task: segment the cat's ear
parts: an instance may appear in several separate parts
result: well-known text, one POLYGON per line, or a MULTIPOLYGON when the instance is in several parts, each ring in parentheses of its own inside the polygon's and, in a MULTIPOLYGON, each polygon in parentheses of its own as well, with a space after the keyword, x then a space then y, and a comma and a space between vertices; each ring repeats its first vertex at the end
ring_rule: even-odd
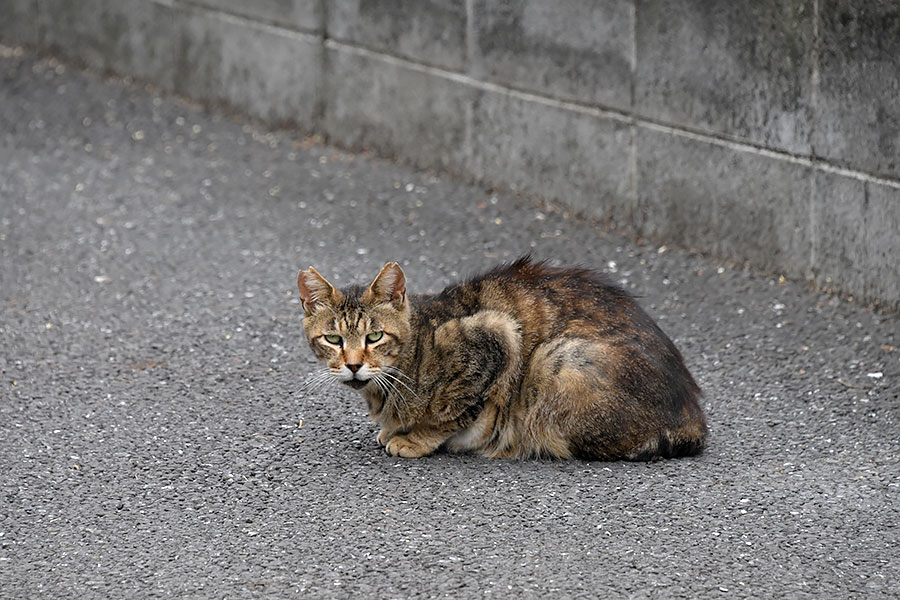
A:
POLYGON ((389 303, 400 309, 406 301, 405 275, 397 262, 388 262, 381 270, 377 276, 363 294, 362 300, 368 304, 389 303))
POLYGON ((306 314, 312 314, 320 304, 334 305, 343 298, 342 294, 317 271, 312 266, 307 270, 301 270, 298 275, 298 286, 302 305, 306 314))

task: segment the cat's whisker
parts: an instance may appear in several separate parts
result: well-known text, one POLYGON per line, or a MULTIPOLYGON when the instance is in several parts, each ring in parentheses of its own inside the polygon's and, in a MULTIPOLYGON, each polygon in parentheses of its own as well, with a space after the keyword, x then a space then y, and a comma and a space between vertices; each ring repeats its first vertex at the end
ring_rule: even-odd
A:
POLYGON ((396 395, 400 397, 408 407, 409 405, 409 401, 396 385, 397 383, 404 388, 418 400, 419 398, 418 394, 408 385, 402 380, 391 372, 395 370, 402 375, 402 371, 389 367, 381 367, 379 370, 378 375, 383 378, 385 382, 389 384, 394 391, 396 395))
POLYGON ((399 378, 395 376, 388 372, 384 371, 382 374, 391 380, 395 381, 401 385, 406 389, 417 399, 419 399, 418 394, 408 385, 399 378))
POLYGON ((384 381, 382 377, 378 374, 373 374, 370 381, 374 381, 378 387, 384 397, 384 402, 387 403, 390 396, 390 389, 386 386, 384 381))
POLYGON ((383 366, 379 368, 382 373, 390 377, 395 380, 399 381, 404 380, 411 384, 415 383, 413 379, 401 370, 395 367, 391 366, 383 366))
POLYGON ((383 366, 382 369, 388 373, 395 375, 399 375, 405 379, 410 383, 415 383, 412 377, 408 375, 400 369, 396 367, 392 366, 383 366))
POLYGON ((312 382, 324 378, 331 376, 334 376, 330 369, 324 369, 314 372, 308 379, 312 382))
POLYGON ((329 382, 323 381, 316 384, 317 385, 307 386, 304 391, 308 394, 312 394, 316 393, 322 389, 329 382))
POLYGON ((336 372, 328 368, 314 372, 303 384, 304 389, 307 393, 311 393, 317 391, 326 385, 336 380, 336 372))
POLYGON ((333 378, 329 376, 325 376, 318 380, 309 386, 311 391, 318 390, 329 384, 334 382, 333 378))
POLYGON ((327 380, 328 376, 323 376, 322 374, 318 374, 303 382, 303 388, 310 388, 314 387, 318 385, 324 381, 327 380))
POLYGON ((378 376, 373 376, 371 379, 378 387, 381 391, 386 401, 389 395, 389 391, 385 386, 382 381, 378 376))
POLYGON ((386 402, 393 398, 397 400, 390 403, 400 412, 405 414, 406 420, 411 419, 412 411, 408 400, 400 390, 391 380, 386 377, 387 373, 381 372, 374 376, 388 391, 385 396, 386 402))
POLYGON ((391 389, 388 385, 388 382, 383 378, 377 375, 372 378, 376 384, 382 392, 384 397, 384 405, 391 403, 392 406, 394 404, 390 402, 391 394, 391 389))
POLYGON ((372 378, 380 388, 383 392, 386 400, 390 397, 392 393, 396 393, 395 389, 385 377, 381 373, 377 373, 372 376, 372 378))

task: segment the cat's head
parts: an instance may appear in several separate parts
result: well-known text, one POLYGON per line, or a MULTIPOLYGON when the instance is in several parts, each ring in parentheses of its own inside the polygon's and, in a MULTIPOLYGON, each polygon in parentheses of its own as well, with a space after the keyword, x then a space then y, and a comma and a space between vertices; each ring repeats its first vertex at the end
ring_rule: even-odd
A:
POLYGON ((368 287, 351 286, 339 291, 312 267, 299 273, 298 286, 304 311, 303 326, 310 347, 315 355, 328 366, 329 372, 337 380, 358 390, 392 376, 393 366, 411 337, 410 312, 406 294, 404 273, 395 261, 386 264, 368 287))

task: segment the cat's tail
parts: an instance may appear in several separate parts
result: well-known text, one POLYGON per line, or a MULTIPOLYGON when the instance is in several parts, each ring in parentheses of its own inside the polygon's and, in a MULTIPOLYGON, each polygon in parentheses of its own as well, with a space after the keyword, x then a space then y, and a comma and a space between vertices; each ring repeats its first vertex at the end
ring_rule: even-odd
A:
POLYGON ((704 421, 698 431, 693 431, 688 435, 684 435, 685 432, 665 432, 660 434, 654 443, 646 444, 638 451, 627 456, 627 460, 640 461, 649 461, 667 458, 674 458, 697 455, 705 449, 707 429, 704 421))

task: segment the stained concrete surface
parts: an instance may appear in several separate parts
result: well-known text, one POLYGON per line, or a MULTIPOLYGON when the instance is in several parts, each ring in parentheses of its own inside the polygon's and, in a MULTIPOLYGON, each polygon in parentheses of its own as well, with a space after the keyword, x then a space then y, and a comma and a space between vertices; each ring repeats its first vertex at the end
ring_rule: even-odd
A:
POLYGON ((456 71, 464 71, 467 66, 467 10, 465 0, 426 0, 410 3, 399 0, 332 0, 327 4, 326 17, 326 27, 329 38, 351 43, 411 60, 421 60, 426 64, 456 71))
POLYGON ((270 131, 255 123, 8 48, 0 48, 0 595, 4 598, 187 597, 421 598, 436 597, 896 597, 898 590, 900 328, 897 317, 755 272, 681 251, 632 242, 560 212, 449 178, 330 148, 290 131, 270 131), (317 367, 302 339, 294 275, 310 263, 340 284, 370 279, 387 259, 402 262, 412 291, 438 290, 455 278, 529 251, 560 264, 585 264, 607 272, 635 295, 679 345, 703 389, 711 430, 710 448, 699 457, 654 463, 520 462, 441 454, 421 460, 390 459, 380 451, 358 395, 337 386, 310 392, 306 385, 317 367))

